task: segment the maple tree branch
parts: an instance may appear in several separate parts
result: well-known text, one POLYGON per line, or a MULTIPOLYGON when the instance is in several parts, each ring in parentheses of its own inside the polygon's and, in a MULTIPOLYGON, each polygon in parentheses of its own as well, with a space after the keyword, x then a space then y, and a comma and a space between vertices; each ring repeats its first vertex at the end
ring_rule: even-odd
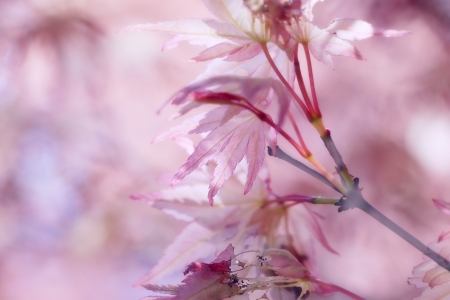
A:
MULTIPOLYGON (((337 202, 334 205, 339 207, 338 212, 341 212, 352 209, 357 208, 363 211, 378 221, 394 233, 445 269, 450 271, 450 262, 446 259, 428 247, 411 234, 390 219, 367 202, 362 195, 359 186, 359 179, 354 177, 353 182, 348 194, 344 196, 337 202)), ((275 155, 270 147, 268 147, 268 153, 270 156, 274 156, 283 160, 302 170, 337 191, 341 193, 336 187, 321 174, 302 163, 296 160, 283 151, 277 146, 275 155)))
POLYGON ((283 160, 298 168, 307 173, 338 192, 341 193, 341 191, 337 188, 324 176, 318 172, 312 169, 306 165, 297 160, 296 160, 283 151, 277 145, 276 150, 274 154, 272 147, 268 146, 268 152, 269 156, 273 156, 283 160))
POLYGON ((318 117, 321 117, 321 112, 319 106, 317 97, 316 93, 314 80, 312 68, 312 63, 308 46, 307 44, 303 44, 303 47, 305 54, 307 62, 309 78, 311 91, 314 107, 318 117))
POLYGON ((298 43, 295 47, 294 51, 293 56, 294 69, 298 85, 302 94, 306 104, 309 110, 314 113, 314 108, 311 103, 311 101, 307 92, 306 89, 304 82, 303 77, 301 73, 300 64, 298 56, 298 43))
POLYGON ((289 92, 293 97, 301 108, 305 114, 305 115, 310 121, 312 118, 311 112, 308 109, 308 108, 290 85, 283 76, 280 71, 271 57, 268 49, 266 44, 264 43, 262 44, 261 45, 262 49, 269 63, 276 74, 282 83, 289 92))
POLYGON ((347 187, 351 187, 353 184, 353 180, 343 160, 341 155, 336 146, 331 136, 331 132, 327 128, 324 135, 321 135, 321 139, 323 140, 324 144, 330 155, 333 159, 337 167, 339 173, 344 182, 346 183, 347 187))
POLYGON ((354 184, 347 197, 344 197, 334 205, 339 206, 338 212, 346 211, 350 209, 357 208, 363 211, 378 221, 411 245, 434 261, 440 266, 450 272, 450 262, 446 259, 428 247, 411 234, 405 230, 386 216, 371 205, 362 195, 359 186, 359 178, 354 178, 354 184))
POLYGON ((299 141, 301 145, 304 149, 307 154, 308 152, 308 155, 311 155, 311 153, 307 147, 304 141, 300 131, 291 112, 288 110, 287 114, 290 121, 293 127, 299 141))

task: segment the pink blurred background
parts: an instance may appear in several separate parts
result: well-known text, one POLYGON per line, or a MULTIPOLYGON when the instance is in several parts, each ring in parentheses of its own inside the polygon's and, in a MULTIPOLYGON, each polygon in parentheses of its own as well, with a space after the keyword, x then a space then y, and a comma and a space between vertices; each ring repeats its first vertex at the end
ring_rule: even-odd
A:
MULTIPOLYGON (((68 1, 36 0, 32 1, 0 0, 0 299, 138 299, 148 294, 145 290, 131 288, 132 284, 156 262, 167 245, 183 225, 140 202, 129 201, 129 194, 165 188, 154 181, 159 174, 176 170, 187 156, 172 143, 150 144, 154 137, 176 123, 164 121, 175 109, 169 108, 160 117, 154 113, 172 93, 194 79, 206 65, 185 62, 201 49, 184 45, 167 53, 160 53, 161 46, 168 36, 156 33, 116 33, 119 29, 132 24, 196 17, 211 17, 199 0, 68 1)), ((324 27, 335 17, 348 17, 367 20, 378 27, 410 30, 412 35, 396 39, 375 39, 355 43, 368 60, 364 62, 335 58, 336 71, 315 63, 317 86, 325 120, 352 174, 361 178, 364 195, 372 204, 424 242, 429 243, 450 225, 450 218, 433 207, 430 199, 437 198, 450 201, 450 6, 447 1, 405 0, 328 0, 317 5, 315 12, 319 26, 324 27)), ((327 218, 322 222, 325 233, 340 257, 318 248, 322 278, 370 299, 407 299, 418 293, 405 282, 412 270, 421 260, 421 254, 361 212, 353 211, 337 214, 335 207, 312 207, 327 218)), ((273 188, 278 194, 291 193, 337 196, 330 191, 283 162, 268 157, 273 179, 273 188)), ((319 139, 305 121, 300 121, 308 145, 330 171, 333 166, 319 139)))

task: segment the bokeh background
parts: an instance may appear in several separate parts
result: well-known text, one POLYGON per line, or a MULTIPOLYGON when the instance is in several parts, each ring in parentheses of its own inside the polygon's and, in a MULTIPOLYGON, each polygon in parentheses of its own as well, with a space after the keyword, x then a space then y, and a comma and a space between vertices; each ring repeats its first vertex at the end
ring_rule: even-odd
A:
MULTIPOLYGON (((185 45, 166 53, 160 53, 161 44, 170 36, 156 33, 116 33, 127 25, 176 19, 211 16, 199 0, 130 0, 126 1, 84 0, 0 0, 0 299, 11 300, 32 299, 138 299, 148 294, 145 290, 132 288, 132 284, 158 260, 166 246, 184 225, 150 208, 144 203, 130 200, 129 195, 136 192, 145 192, 167 187, 154 182, 159 175, 176 170, 186 159, 186 154, 171 142, 150 144, 154 137, 176 123, 164 121, 174 110, 170 108, 158 117, 155 112, 173 92, 193 80, 206 65, 186 62, 202 49, 185 45)), ((319 25, 324 28, 333 17, 348 17, 367 20, 378 27, 410 30, 413 34, 397 39, 374 39, 355 43, 368 60, 363 62, 337 57, 334 71, 315 62, 317 88, 325 119, 352 174, 360 177, 366 198, 376 207, 427 244, 436 238, 441 231, 450 226, 450 217, 437 210, 431 203, 432 197, 450 201, 450 3, 444 0, 328 0, 318 4, 314 11, 319 25)), ((370 299, 409 299, 418 293, 406 283, 413 267, 422 261, 421 254, 361 212, 351 211, 340 214, 332 207, 312 207, 326 218, 322 223, 325 233, 340 257, 318 248, 322 278, 370 299)), ((335 196, 332 192, 283 162, 268 158, 274 189, 279 194, 290 193, 335 196)), ((299 114, 302 131, 315 155, 332 171, 332 164, 319 139, 299 114)))

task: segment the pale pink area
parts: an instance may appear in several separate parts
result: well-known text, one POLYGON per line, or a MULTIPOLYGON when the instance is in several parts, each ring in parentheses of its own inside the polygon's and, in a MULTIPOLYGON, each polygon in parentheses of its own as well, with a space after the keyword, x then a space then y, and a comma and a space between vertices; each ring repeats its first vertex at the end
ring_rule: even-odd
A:
MULTIPOLYGON (((178 121, 165 123, 165 118, 177 110, 169 107, 159 117, 154 113, 176 91, 194 80, 206 64, 186 62, 204 51, 204 47, 180 45, 175 49, 161 53, 161 46, 172 37, 164 33, 144 32, 116 33, 121 29, 134 24, 162 22, 181 19, 213 17, 199 0, 131 1, 36 1, 0 0, 0 204, 0 298, 8 300, 43 299, 138 299, 149 293, 131 286, 155 265, 165 248, 186 225, 184 221, 176 221, 144 203, 127 199, 130 194, 165 189, 169 185, 156 183, 154 179, 162 173, 175 171, 188 159, 186 152, 168 141, 152 145, 151 141, 178 121)), ((392 28, 410 31, 410 35, 394 39, 375 38, 355 43, 367 61, 357 61, 342 57, 333 58, 335 72, 318 62, 313 62, 317 91, 324 119, 352 174, 360 177, 364 195, 372 204, 425 243, 432 242, 448 224, 448 217, 431 204, 430 199, 450 199, 449 173, 436 173, 418 158, 412 148, 421 144, 419 138, 408 145, 405 138, 416 118, 434 116, 450 118, 450 91, 447 80, 450 76, 448 6, 446 1, 391 1, 327 0, 318 2, 314 10, 314 21, 324 29, 334 17, 364 19, 378 28, 392 28)), ((312 210, 324 216, 320 223, 330 245, 340 256, 330 253, 315 241, 310 244, 318 259, 321 279, 341 286, 369 299, 409 299, 419 295, 419 291, 408 285, 406 280, 422 255, 363 213, 355 210, 338 214, 336 208, 313 206, 312 210)), ((296 193, 336 197, 334 192, 294 168, 274 158, 266 158, 270 166, 273 190, 280 194, 296 193)), ((329 171, 333 165, 316 134, 300 114, 294 113, 308 146, 329 171)), ((232 72, 270 73, 258 53, 259 69, 237 62, 229 62, 232 72)), ((243 58, 254 55, 258 49, 247 49, 243 58)), ((281 141, 280 146, 291 154, 296 153, 281 141)), ((431 290, 436 294, 443 292, 440 285, 431 290)), ((342 294, 323 299, 342 299, 342 294)), ((300 63, 303 68, 307 64, 301 57, 300 63)))
MULTIPOLYGON (((428 257, 424 256, 425 261, 417 266, 413 270, 413 277, 408 278, 408 283, 420 289, 422 294, 417 299, 444 299, 450 295, 450 273, 428 257)), ((427 246, 435 251, 445 259, 450 259, 450 243, 449 234, 450 230, 443 231, 437 240, 427 246)))

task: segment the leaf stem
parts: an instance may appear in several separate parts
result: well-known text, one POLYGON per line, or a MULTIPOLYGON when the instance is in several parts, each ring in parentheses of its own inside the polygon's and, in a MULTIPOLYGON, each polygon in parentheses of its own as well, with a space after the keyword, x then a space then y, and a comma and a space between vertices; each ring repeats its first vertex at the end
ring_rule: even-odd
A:
POLYGON ((324 135, 321 135, 321 139, 322 139, 330 155, 333 159, 337 167, 339 173, 341 177, 346 184, 347 187, 351 187, 353 184, 353 179, 351 175, 348 170, 348 169, 343 160, 341 155, 336 146, 331 136, 331 132, 327 128, 324 135))
POLYGON ((303 47, 305 54, 307 62, 309 79, 311 91, 312 96, 315 109, 315 113, 317 113, 317 117, 321 117, 321 112, 319 106, 315 88, 314 77, 313 78, 312 64, 309 49, 307 45, 308 44, 303 44, 303 47))
POLYGON ((300 64, 298 56, 298 43, 295 47, 293 55, 294 66, 294 70, 296 75, 297 82, 308 109, 315 115, 315 111, 314 107, 313 107, 309 96, 306 90, 305 84, 302 76, 301 71, 300 64))
POLYGON ((308 120, 312 121, 312 117, 311 113, 301 99, 290 85, 283 76, 274 62, 268 50, 267 45, 266 43, 262 43, 261 46, 264 53, 269 63, 276 74, 280 80, 286 88, 296 101, 303 111, 308 119, 308 120))
POLYGON ((290 121, 293 127, 298 139, 300 143, 304 149, 307 154, 308 152, 310 156, 311 154, 311 153, 307 147, 304 141, 300 131, 291 112, 289 111, 288 110, 287 114, 290 121))
POLYGON ((281 150, 281 148, 277 146, 275 153, 272 151, 274 150, 269 147, 268 148, 268 153, 270 156, 274 156, 287 162, 307 173, 338 192, 341 193, 340 189, 339 189, 328 179, 324 176, 318 172, 312 169, 301 162, 297 160, 296 160, 281 150))
POLYGON ((319 172, 321 174, 341 193, 345 195, 347 194, 347 189, 328 172, 326 170, 315 158, 311 153, 307 153, 305 149, 299 144, 287 133, 277 124, 273 121, 269 115, 260 110, 254 106, 246 99, 241 97, 235 96, 235 98, 230 100, 230 103, 247 109, 256 115, 261 121, 265 122, 275 129, 278 133, 284 137, 299 153, 303 157, 311 163, 319 172))
POLYGON ((336 204, 339 200, 335 198, 317 197, 315 197, 312 201, 311 203, 316 204, 336 204))

